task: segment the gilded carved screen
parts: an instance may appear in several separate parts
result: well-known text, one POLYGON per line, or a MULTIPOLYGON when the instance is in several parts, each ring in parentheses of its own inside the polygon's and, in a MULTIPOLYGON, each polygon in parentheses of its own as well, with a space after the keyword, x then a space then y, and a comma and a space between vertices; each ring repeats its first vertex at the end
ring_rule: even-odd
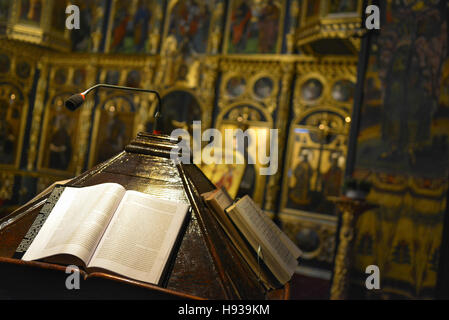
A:
POLYGON ((0 52, 0 167, 11 168, 18 168, 20 163, 25 129, 29 106, 29 91, 31 86, 35 71, 34 65, 28 60, 20 56, 14 56, 9 50, 0 52))
POLYGON ((352 108, 355 85, 353 71, 347 67, 345 74, 330 67, 327 73, 317 70, 308 70, 306 75, 297 79, 295 87, 294 108, 293 112, 296 116, 291 125, 284 172, 283 189, 281 203, 281 211, 294 213, 304 211, 325 214, 335 214, 335 208, 328 197, 339 196, 343 185, 347 148, 348 135, 351 119, 349 115, 352 108))
POLYGON ((69 111, 64 105, 64 101, 72 95, 69 92, 64 94, 59 94, 55 96, 48 102, 44 118, 42 138, 40 142, 42 146, 40 150, 38 166, 41 170, 51 170, 69 172, 74 172, 76 164, 76 145, 79 132, 79 118, 80 110, 73 112, 69 111))
MULTIPOLYGON (((203 120, 203 128, 216 127, 223 131, 230 128, 255 129, 255 134, 249 138, 248 154, 258 146, 267 144, 268 129, 280 128, 280 149, 292 150, 279 155, 280 167, 285 162, 291 175, 286 179, 283 170, 272 177, 259 177, 260 164, 245 166, 232 184, 232 193, 238 194, 238 190, 246 180, 244 175, 255 176, 249 180, 247 190, 266 210, 277 211, 278 191, 288 179, 284 194, 291 194, 297 182, 293 174, 301 161, 312 162, 316 172, 310 183, 317 192, 324 188, 320 182, 336 161, 340 170, 345 151, 337 143, 344 144, 343 138, 333 131, 334 121, 345 124, 352 103, 353 81, 343 64, 342 70, 331 69, 327 62, 319 69, 320 61, 297 55, 281 55, 286 34, 293 35, 303 9, 298 1, 273 0, 245 1, 134 0, 129 2, 100 0, 90 1, 76 0, 81 12, 83 29, 69 32, 72 54, 53 53, 50 59, 42 61, 36 87, 36 102, 31 123, 30 148, 27 164, 29 170, 36 168, 41 172, 78 173, 111 156, 123 148, 138 131, 151 130, 156 103, 154 97, 125 95, 100 90, 76 113, 66 114, 61 108, 61 103, 70 93, 78 92, 97 82, 158 89, 163 97, 166 132, 178 128, 191 129, 192 120, 203 120), (307 135, 297 131, 307 127, 310 133, 314 132, 309 122, 326 114, 330 119, 324 126, 332 132, 329 143, 317 133, 307 135), (294 113, 293 130, 289 133, 290 113, 294 113), (322 107, 320 116, 310 110, 322 107), (265 196, 268 189, 273 190, 267 200, 265 196), (339 109, 334 113, 326 112, 333 108, 339 109)), ((62 6, 62 2, 48 9, 47 1, 19 1, 13 9, 16 18, 30 27, 42 30, 41 20, 62 6)), ((32 76, 29 69, 21 61, 10 66, 22 77, 32 76)), ((298 208, 292 197, 286 196, 287 207, 298 208)), ((53 28, 62 27, 61 21, 55 18, 49 21, 53 28)), ((294 44, 290 39, 288 53, 294 44)), ((224 180, 222 176, 213 181, 224 180)))
POLYGON ((282 204, 284 208, 330 214, 334 213, 333 204, 327 198, 331 196, 339 196, 343 181, 346 153, 347 135, 345 131, 345 119, 338 112, 331 112, 327 111, 317 111, 306 116, 293 126, 290 137, 291 141, 287 157, 286 185, 282 204))
POLYGON ((0 165, 6 165, 17 166, 20 159, 21 135, 24 117, 26 117, 26 101, 24 95, 20 89, 13 85, 0 80, 0 165))

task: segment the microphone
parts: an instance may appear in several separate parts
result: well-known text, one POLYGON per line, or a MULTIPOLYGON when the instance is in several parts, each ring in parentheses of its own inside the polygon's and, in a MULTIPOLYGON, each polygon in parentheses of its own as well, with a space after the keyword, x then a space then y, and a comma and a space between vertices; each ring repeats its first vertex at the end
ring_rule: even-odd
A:
POLYGON ((104 84, 98 84, 94 86, 81 93, 75 94, 70 97, 65 101, 65 105, 69 110, 74 111, 81 106, 84 102, 87 94, 96 89, 101 87, 104 88, 109 88, 119 90, 131 91, 140 92, 152 93, 156 95, 158 102, 154 116, 153 134, 161 134, 162 132, 161 117, 162 119, 161 112, 161 106, 162 104, 160 96, 158 92, 154 90, 137 88, 104 84))
POLYGON ((65 101, 65 105, 69 110, 74 111, 78 108, 83 104, 85 100, 85 96, 81 94, 75 94, 70 97, 65 101))

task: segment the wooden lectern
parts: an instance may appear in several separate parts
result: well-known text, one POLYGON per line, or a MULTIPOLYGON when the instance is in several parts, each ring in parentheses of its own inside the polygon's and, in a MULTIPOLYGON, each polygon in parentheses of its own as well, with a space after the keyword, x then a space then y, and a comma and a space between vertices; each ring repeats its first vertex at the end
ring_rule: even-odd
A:
POLYGON ((240 255, 201 198, 202 193, 214 190, 214 186, 195 164, 176 164, 170 158, 170 152, 177 142, 169 137, 140 133, 122 153, 71 180, 67 185, 78 186, 87 186, 109 182, 119 183, 127 189, 140 191, 164 199, 169 199, 190 203, 193 211, 164 285, 158 286, 103 273, 93 273, 88 275, 81 271, 81 279, 80 290, 66 290, 65 282, 67 277, 65 266, 41 262, 28 262, 12 258, 17 247, 28 230, 49 196, 50 191, 42 194, 0 221, 0 298, 15 299, 50 299, 54 298, 83 299, 280 299, 289 299, 289 283, 280 289, 266 292, 254 273, 240 255))

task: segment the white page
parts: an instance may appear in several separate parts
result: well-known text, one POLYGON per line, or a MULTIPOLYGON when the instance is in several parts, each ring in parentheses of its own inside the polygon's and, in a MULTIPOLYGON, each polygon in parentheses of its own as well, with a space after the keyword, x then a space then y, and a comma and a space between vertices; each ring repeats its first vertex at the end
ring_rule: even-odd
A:
POLYGON ((189 207, 187 204, 164 200, 134 191, 127 191, 110 223, 89 264, 88 268, 102 268, 134 279, 156 284, 158 283, 167 260, 180 230, 189 207))
POLYGON ((267 224, 285 245, 289 250, 292 255, 293 255, 295 259, 298 259, 302 254, 302 252, 280 228, 263 212, 262 212, 261 208, 257 206, 254 202, 255 201, 249 201, 252 207, 259 212, 259 214, 267 224))
POLYGON ((76 256, 85 262, 89 260, 118 205, 126 190, 121 185, 113 183, 106 183, 94 186, 80 188, 66 187, 37 236, 32 243, 22 259, 27 261, 40 259, 59 254, 70 254, 76 256))
POLYGON ((220 207, 224 210, 233 204, 233 202, 229 195, 227 194, 226 190, 221 189, 217 191, 217 196, 216 194, 215 199, 220 207))
POLYGON ((246 222, 247 225, 252 226, 251 228, 258 236, 263 245, 267 247, 273 255, 278 257, 278 261, 290 275, 293 273, 297 265, 297 261, 285 244, 280 240, 276 233, 265 221, 258 210, 251 204, 251 199, 246 196, 237 204, 238 212, 246 222))

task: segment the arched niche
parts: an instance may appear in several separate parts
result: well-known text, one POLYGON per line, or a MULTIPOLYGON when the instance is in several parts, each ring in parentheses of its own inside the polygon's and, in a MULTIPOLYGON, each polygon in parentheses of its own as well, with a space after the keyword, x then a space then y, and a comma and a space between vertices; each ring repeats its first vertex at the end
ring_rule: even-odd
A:
POLYGON ((216 128, 221 132, 223 140, 223 152, 226 148, 225 135, 226 130, 235 130, 239 129, 248 134, 249 138, 245 141, 244 154, 240 154, 235 146, 234 140, 232 153, 235 160, 239 158, 244 160, 244 164, 227 164, 223 163, 219 164, 202 164, 202 169, 208 178, 219 187, 224 186, 228 191, 232 197, 241 197, 248 193, 257 203, 262 204, 267 176, 259 174, 262 166, 258 158, 257 150, 263 146, 266 147, 267 154, 271 153, 269 147, 269 136, 272 125, 272 120, 270 115, 259 105, 251 101, 243 101, 224 108, 217 118, 216 128), (251 164, 249 159, 253 160, 251 164))
POLYGON ((8 82, 0 82, 0 167, 19 167, 23 138, 25 129, 25 125, 28 107, 28 100, 21 90, 18 85, 8 82))
POLYGON ((193 121, 202 121, 202 108, 197 98, 190 92, 182 90, 173 90, 162 95, 162 112, 163 116, 162 123, 164 132, 169 135, 174 130, 180 128, 191 132, 193 124, 193 121))
POLYGON ((106 160, 123 151, 125 147, 134 137, 134 129, 136 118, 136 107, 133 100, 128 96, 118 96, 109 96, 96 107, 94 126, 92 136, 92 141, 90 150, 89 163, 90 167, 106 160))
POLYGON ((65 173, 70 174, 75 172, 76 162, 77 159, 75 146, 78 140, 79 128, 79 124, 80 108, 73 112, 67 109, 64 105, 64 101, 68 99, 72 94, 71 92, 60 92, 51 97, 46 104, 43 125, 41 135, 38 159, 38 169, 41 171, 56 171, 53 173, 65 173))
POLYGON ((329 107, 310 110, 294 120, 290 130, 287 152, 285 159, 281 203, 281 211, 291 213, 304 211, 332 215, 335 210, 334 205, 327 198, 333 196, 339 196, 343 181, 346 160, 348 132, 350 120, 342 111, 336 108, 329 107))

